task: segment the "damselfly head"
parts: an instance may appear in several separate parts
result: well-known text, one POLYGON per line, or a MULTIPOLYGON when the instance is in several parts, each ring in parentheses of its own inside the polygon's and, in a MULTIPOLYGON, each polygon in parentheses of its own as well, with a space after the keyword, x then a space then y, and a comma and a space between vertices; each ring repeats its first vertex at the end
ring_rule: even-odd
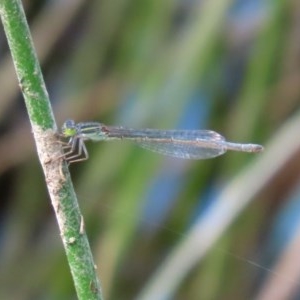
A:
POLYGON ((62 126, 61 131, 62 131, 62 135, 66 137, 72 137, 76 135, 77 133, 76 123, 72 120, 68 119, 70 120, 66 120, 62 126))

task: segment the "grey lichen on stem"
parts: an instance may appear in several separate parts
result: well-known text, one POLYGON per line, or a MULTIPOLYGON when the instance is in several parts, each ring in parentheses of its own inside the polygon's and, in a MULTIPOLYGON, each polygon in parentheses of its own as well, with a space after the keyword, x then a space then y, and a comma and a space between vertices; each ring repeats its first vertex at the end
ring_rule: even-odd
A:
MULTIPOLYGON (((54 196, 54 198, 51 197, 51 200, 59 200, 55 198, 59 195, 59 192, 62 187, 62 185, 66 180, 65 174, 62 169, 62 159, 57 159, 62 156, 61 147, 57 140, 57 136, 56 132, 51 129, 43 130, 40 126, 34 125, 32 127, 36 144, 38 145, 37 148, 38 155, 44 171, 45 178, 50 195, 54 196), (56 171, 61 168, 61 173, 56 171)), ((52 201, 53 207, 58 206, 58 203, 53 203, 52 201)))

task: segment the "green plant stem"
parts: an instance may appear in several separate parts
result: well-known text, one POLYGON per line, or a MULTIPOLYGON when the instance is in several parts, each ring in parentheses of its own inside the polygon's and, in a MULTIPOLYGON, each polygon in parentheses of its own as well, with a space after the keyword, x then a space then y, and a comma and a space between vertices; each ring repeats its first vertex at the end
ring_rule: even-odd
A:
POLYGON ((0 0, 0 14, 9 45, 19 82, 20 87, 23 93, 31 124, 39 157, 43 168, 49 193, 56 215, 60 231, 73 278, 78 298, 81 299, 102 299, 101 292, 100 283, 97 277, 94 263, 87 237, 85 233, 83 221, 66 163, 61 159, 52 159, 61 155, 61 146, 57 142, 56 133, 57 129, 40 68, 33 45, 23 8, 20 0, 0 0))

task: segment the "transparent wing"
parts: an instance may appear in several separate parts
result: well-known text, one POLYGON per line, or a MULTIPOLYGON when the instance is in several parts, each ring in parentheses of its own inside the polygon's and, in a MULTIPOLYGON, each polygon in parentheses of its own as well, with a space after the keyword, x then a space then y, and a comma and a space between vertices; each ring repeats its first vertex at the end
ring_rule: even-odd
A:
POLYGON ((224 154, 227 150, 225 138, 214 131, 206 130, 168 130, 146 129, 140 130, 117 127, 108 127, 108 138, 116 138, 129 139, 135 142, 139 146, 152 151, 162 154, 179 158, 190 159, 202 159, 215 157, 224 154))
POLYGON ((215 157, 223 154, 226 152, 226 148, 221 143, 225 141, 222 136, 212 131, 164 131, 164 138, 155 138, 135 140, 135 142, 137 145, 149 150, 165 155, 179 158, 188 159, 203 159, 215 157))

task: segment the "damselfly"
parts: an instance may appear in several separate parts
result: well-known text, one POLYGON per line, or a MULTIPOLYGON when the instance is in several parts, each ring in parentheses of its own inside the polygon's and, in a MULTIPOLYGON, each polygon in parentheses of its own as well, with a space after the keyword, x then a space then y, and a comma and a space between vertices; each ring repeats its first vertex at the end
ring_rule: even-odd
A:
POLYGON ((63 124, 61 136, 69 139, 66 148, 67 149, 63 157, 70 163, 88 159, 89 155, 85 145, 85 141, 102 141, 121 140, 123 139, 130 140, 142 147, 161 154, 178 158, 189 159, 203 159, 212 158, 223 154, 228 150, 257 153, 263 151, 263 146, 256 144, 249 144, 235 143, 226 141, 224 137, 216 132, 209 130, 170 130, 148 129, 136 129, 114 126, 108 126, 101 123, 93 122, 88 122, 76 123, 72 120, 68 120, 63 124))

